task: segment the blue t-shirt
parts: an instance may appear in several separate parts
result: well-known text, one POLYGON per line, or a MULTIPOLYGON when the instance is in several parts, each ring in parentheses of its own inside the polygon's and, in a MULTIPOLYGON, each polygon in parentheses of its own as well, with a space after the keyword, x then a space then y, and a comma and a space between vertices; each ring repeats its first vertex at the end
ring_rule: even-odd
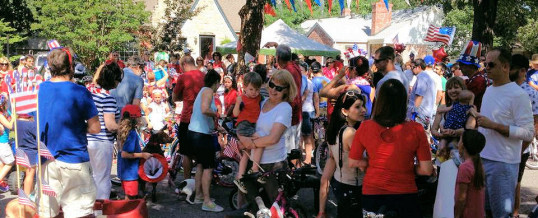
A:
MULTIPOLYGON (((131 181, 136 180, 140 177, 138 175, 139 161, 141 161, 137 158, 122 158, 121 153, 118 156, 117 167, 118 177, 123 181, 131 181)), ((122 151, 129 153, 140 153, 141 149, 139 144, 139 140, 135 130, 131 130, 128 135, 123 146, 122 151)))
POLYGON ((142 99, 143 95, 143 91, 144 83, 141 77, 134 74, 130 68, 123 68, 124 76, 122 80, 115 89, 110 90, 110 94, 116 99, 116 104, 119 112, 121 111, 126 104, 132 104, 134 98, 142 99))
MULTIPOLYGON (((193 111, 190 122, 188 128, 191 131, 206 134, 211 134, 212 132, 215 128, 213 120, 213 118, 208 116, 204 115, 201 110, 202 94, 205 89, 210 89, 207 87, 203 87, 197 95, 193 105, 193 111)), ((214 96, 213 98, 212 96, 210 109, 215 112, 217 111, 216 104, 215 106, 214 96)))
MULTIPOLYGON (((164 73, 162 69, 161 71, 161 67, 160 69, 158 66, 154 72, 155 76, 155 81, 158 81, 163 78, 165 74, 164 73)), ((168 69, 164 68, 165 71, 168 69)))
MULTIPOLYGON (((315 76, 317 77, 313 77, 311 81, 312 81, 314 92, 315 93, 319 93, 322 88, 330 82, 330 81, 327 77, 323 76, 315 76)), ((327 98, 321 97, 320 98, 319 108, 326 108, 327 106, 327 98)))
POLYGON ((18 135, 17 139, 18 143, 18 147, 22 149, 27 155, 29 159, 31 165, 35 165, 37 161, 37 140, 36 136, 37 130, 37 124, 35 121, 31 121, 17 120, 17 131, 18 135))
POLYGON ((435 82, 432 77, 423 71, 423 72, 417 75, 417 79, 415 84, 409 97, 410 106, 414 107, 415 101, 417 95, 423 97, 421 104, 418 108, 415 108, 418 115, 424 118, 427 117, 432 118, 434 114, 434 106, 436 98, 437 90, 435 84, 435 82))
POLYGON ((8 143, 9 141, 9 129, 4 127, 4 131, 2 135, 0 135, 0 143, 8 143))
POLYGON ((53 82, 47 81, 40 84, 39 94, 38 92, 40 121, 39 125, 42 138, 41 139, 47 146, 54 157, 58 160, 68 163, 81 163, 89 161, 89 155, 87 149, 87 140, 86 136, 87 130, 87 125, 86 121, 98 115, 98 113, 90 92, 84 87, 69 81, 61 82, 53 82))

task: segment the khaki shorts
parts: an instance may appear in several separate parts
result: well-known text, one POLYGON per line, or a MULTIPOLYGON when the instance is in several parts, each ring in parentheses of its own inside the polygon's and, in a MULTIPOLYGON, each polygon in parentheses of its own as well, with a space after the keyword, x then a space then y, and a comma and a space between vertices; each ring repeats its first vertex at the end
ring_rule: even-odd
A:
POLYGON ((47 182, 56 193, 57 197, 50 197, 44 193, 39 201, 39 217, 54 217, 58 215, 61 207, 65 217, 81 217, 93 214, 93 208, 96 197, 96 187, 92 175, 90 162, 79 163, 75 164, 67 163, 56 160, 53 161, 49 160, 43 165, 43 180, 47 182))
POLYGON ((0 161, 4 164, 11 164, 15 161, 11 147, 9 144, 10 143, 0 143, 0 161))

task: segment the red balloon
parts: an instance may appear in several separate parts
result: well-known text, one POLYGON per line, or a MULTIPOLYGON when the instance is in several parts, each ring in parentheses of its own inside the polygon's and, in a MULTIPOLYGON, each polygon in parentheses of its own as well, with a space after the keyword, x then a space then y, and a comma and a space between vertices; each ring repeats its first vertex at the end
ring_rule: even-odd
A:
POLYGON ((435 57, 435 62, 438 63, 438 62, 442 62, 443 59, 447 57, 448 57, 448 56, 445 51, 443 46, 437 50, 432 50, 433 54, 434 59, 435 57))

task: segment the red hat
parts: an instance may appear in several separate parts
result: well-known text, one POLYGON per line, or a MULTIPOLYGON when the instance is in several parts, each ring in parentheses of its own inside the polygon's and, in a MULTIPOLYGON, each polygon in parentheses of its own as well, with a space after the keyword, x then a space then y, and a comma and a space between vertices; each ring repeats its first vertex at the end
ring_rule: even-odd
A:
POLYGON ((128 112, 131 119, 132 118, 136 118, 141 117, 141 110, 139 106, 128 104, 123 108, 121 112, 122 118, 123 118, 125 112, 128 112))

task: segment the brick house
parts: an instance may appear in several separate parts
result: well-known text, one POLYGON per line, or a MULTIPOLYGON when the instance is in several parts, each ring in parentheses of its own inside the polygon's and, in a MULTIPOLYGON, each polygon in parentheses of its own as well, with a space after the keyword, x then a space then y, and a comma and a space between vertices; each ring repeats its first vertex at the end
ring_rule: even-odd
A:
POLYGON ((393 39, 397 36, 399 43, 405 43, 406 49, 402 54, 405 63, 408 59, 409 53, 413 52, 419 58, 431 53, 431 48, 435 43, 427 42, 423 41, 427 33, 427 30, 430 24, 440 26, 444 18, 443 12, 441 8, 437 6, 425 6, 404 10, 392 11, 392 4, 389 4, 389 11, 382 0, 372 4, 372 14, 362 17, 352 17, 348 14, 344 17, 330 18, 306 21, 301 24, 301 28, 305 30, 307 37, 313 40, 340 50, 343 58, 345 52, 356 44, 358 48, 366 50, 370 55, 378 48, 385 45, 393 45, 393 39))

